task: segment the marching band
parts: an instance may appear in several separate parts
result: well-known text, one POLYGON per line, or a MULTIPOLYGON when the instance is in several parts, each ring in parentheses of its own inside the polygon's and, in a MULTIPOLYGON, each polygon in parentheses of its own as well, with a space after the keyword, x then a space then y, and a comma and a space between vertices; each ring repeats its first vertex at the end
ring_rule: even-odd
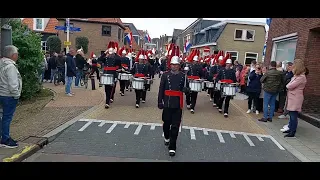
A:
POLYGON ((199 50, 193 49, 187 57, 181 55, 179 47, 174 44, 168 44, 167 51, 163 57, 156 59, 156 52, 151 50, 140 50, 137 54, 131 49, 122 48, 118 50, 118 43, 110 41, 107 49, 98 59, 91 55, 92 73, 97 72, 97 63, 102 63, 103 67, 103 72, 101 76, 97 75, 100 84, 105 86, 106 103, 104 108, 109 109, 111 104, 114 100, 114 94, 118 80, 120 84, 120 95, 124 96, 124 90, 128 91, 134 89, 136 97, 135 107, 140 108, 140 102, 146 103, 147 91, 150 91, 156 72, 159 72, 159 78, 161 78, 158 95, 158 108, 162 110, 162 115, 164 138, 164 144, 168 147, 170 156, 174 156, 176 149, 176 143, 182 121, 182 117, 184 108, 184 96, 185 94, 186 107, 193 115, 195 112, 195 108, 199 92, 206 91, 209 97, 209 101, 213 103, 213 107, 217 108, 219 113, 223 113, 224 117, 228 117, 229 102, 236 94, 236 90, 237 84, 235 72, 232 68, 231 54, 224 54, 222 50, 215 54, 209 55, 202 58, 199 50))

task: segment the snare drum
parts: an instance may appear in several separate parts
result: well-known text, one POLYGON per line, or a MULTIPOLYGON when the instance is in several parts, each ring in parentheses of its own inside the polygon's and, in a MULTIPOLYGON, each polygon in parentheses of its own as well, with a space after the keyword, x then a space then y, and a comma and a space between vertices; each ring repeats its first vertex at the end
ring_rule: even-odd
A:
POLYGON ((131 74, 121 73, 120 80, 130 80, 130 79, 132 75, 131 74))
POLYGON ((205 81, 206 85, 206 87, 210 89, 213 88, 214 88, 214 83, 209 81, 205 81))
POLYGON ((190 90, 194 92, 201 92, 202 90, 202 84, 201 80, 190 80, 189 83, 190 90))
POLYGON ((145 79, 139 78, 133 78, 132 85, 133 89, 140 90, 144 90, 145 79))
POLYGON ((149 84, 148 85, 152 84, 152 79, 146 79, 145 84, 149 84))
POLYGON ((103 85, 113 85, 114 83, 114 78, 113 74, 103 74, 101 77, 100 83, 103 85))
POLYGON ((224 84, 223 87, 223 95, 226 96, 235 96, 236 94, 236 85, 234 84, 224 84))
POLYGON ((220 91, 221 89, 221 83, 217 82, 216 81, 215 88, 216 91, 220 91))

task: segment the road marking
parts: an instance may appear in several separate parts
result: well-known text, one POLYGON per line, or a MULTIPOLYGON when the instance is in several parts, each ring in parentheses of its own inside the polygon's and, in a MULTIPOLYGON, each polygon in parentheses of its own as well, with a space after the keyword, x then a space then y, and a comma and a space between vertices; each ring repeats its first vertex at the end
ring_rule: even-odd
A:
POLYGON ((156 125, 151 125, 150 130, 155 130, 156 125))
POLYGON ((205 129, 203 129, 204 136, 205 135, 209 135, 207 130, 205 129))
POLYGON ((97 126, 102 127, 105 123, 106 125, 106 121, 101 121, 101 123, 97 126))
POLYGON ((232 138, 236 138, 236 137, 234 133, 229 133, 231 137, 232 138))
POLYGON ((124 127, 125 128, 129 128, 129 127, 131 123, 127 122, 124 127))
POLYGON ((196 140, 195 133, 194 129, 192 128, 190 128, 190 131, 191 139, 196 140))
POLYGON ((263 141, 265 140, 261 137, 259 136, 255 136, 257 137, 259 141, 263 141))
POLYGON ((111 133, 114 128, 116 127, 117 123, 113 123, 113 125, 108 129, 106 133, 111 133))
POLYGON ((220 143, 225 143, 224 139, 221 133, 222 132, 217 131, 216 133, 217 133, 220 143))
POLYGON ((138 135, 143 125, 141 124, 139 125, 138 126, 136 130, 135 129, 134 135, 138 135))
POLYGON ((275 140, 272 136, 268 137, 277 145, 279 149, 284 150, 285 150, 280 144, 280 143, 275 140))
POLYGON ((91 125, 93 121, 92 120, 88 120, 86 124, 81 128, 77 131, 84 131, 87 127, 91 125))
POLYGON ((162 137, 164 137, 164 133, 162 133, 162 137))
POLYGON ((250 146, 256 146, 254 144, 249 137, 245 134, 243 135, 245 139, 246 139, 250 146))

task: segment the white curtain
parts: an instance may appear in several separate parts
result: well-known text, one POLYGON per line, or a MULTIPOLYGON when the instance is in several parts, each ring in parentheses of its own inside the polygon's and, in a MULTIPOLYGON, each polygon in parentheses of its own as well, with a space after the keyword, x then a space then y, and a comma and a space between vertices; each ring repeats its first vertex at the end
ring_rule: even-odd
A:
POLYGON ((276 42, 277 47, 276 52, 275 61, 280 61, 293 62, 294 58, 295 58, 295 54, 296 50, 297 39, 291 39, 293 40, 289 40, 278 42, 276 42))

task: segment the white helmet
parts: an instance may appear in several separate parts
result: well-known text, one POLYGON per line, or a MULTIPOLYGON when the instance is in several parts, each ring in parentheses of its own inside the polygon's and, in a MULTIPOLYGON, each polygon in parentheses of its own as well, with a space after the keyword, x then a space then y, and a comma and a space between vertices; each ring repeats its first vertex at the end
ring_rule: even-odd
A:
POLYGON ((115 53, 113 48, 109 48, 108 51, 109 54, 111 54, 115 53))
POLYGON ((193 59, 193 61, 198 61, 198 56, 194 56, 193 59))
POLYGON ((130 53, 129 52, 127 56, 130 58, 132 57, 132 54, 130 53))
POLYGON ((231 59, 227 59, 226 62, 226 64, 232 64, 232 60, 231 59))
POLYGON ((223 56, 219 56, 218 60, 223 60, 223 56))
POLYGON ((147 59, 147 57, 148 56, 144 55, 144 59, 147 59))
POLYGON ((140 54, 138 58, 141 60, 145 59, 144 58, 144 55, 141 54, 141 56, 140 54))
POLYGON ((149 58, 151 55, 151 53, 148 53, 149 58))
POLYGON ((180 64, 179 59, 179 57, 177 56, 173 56, 171 59, 170 65, 171 64, 180 64))
POLYGON ((168 52, 166 52, 165 55, 166 57, 168 54, 168 52))
POLYGON ((122 54, 126 54, 126 50, 124 50, 123 49, 122 54))
POLYGON ((96 58, 96 56, 97 55, 93 54, 93 58, 96 58))

